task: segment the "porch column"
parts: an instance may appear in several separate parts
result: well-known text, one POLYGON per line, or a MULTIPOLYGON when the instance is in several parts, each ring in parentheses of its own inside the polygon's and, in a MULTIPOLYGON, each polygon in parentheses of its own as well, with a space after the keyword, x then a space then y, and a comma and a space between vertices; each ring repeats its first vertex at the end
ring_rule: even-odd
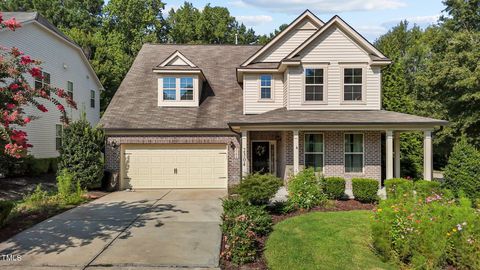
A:
POLYGON ((386 133, 386 179, 390 179, 393 178, 393 131, 391 130, 387 130, 386 133))
POLYGON ((394 150, 395 156, 394 160, 395 162, 394 168, 394 172, 395 178, 400 178, 400 152, 400 132, 398 131, 396 131, 394 135, 394 150))
POLYGON ((295 176, 299 171, 299 130, 293 130, 293 170, 295 176))
POLYGON ((427 180, 432 180, 433 168, 432 170, 433 164, 433 157, 432 146, 432 136, 431 131, 424 131, 424 179, 427 180))
POLYGON ((242 162, 242 177, 243 177, 249 174, 249 169, 248 150, 248 131, 244 130, 243 130, 241 134, 241 144, 242 150, 241 154, 242 162))

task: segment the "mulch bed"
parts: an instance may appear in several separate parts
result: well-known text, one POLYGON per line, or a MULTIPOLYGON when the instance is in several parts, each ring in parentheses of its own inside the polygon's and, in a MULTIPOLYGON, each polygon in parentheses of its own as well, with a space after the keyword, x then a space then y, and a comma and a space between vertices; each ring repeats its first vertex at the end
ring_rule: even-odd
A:
POLYGON ((55 190, 56 186, 56 177, 54 173, 50 173, 37 176, 27 176, 7 178, 0 178, 1 189, 0 190, 0 200, 20 200, 27 194, 33 192, 37 185, 41 185, 43 189, 47 191, 51 191, 55 190))
MULTIPOLYGON (((363 203, 353 200, 338 200, 332 201, 328 205, 320 207, 316 207, 308 211, 297 211, 284 214, 272 214, 273 223, 276 224, 286 219, 308 213, 315 212, 330 212, 341 211, 364 210, 372 210, 377 206, 374 204, 363 203)), ((262 255, 258 257, 256 261, 251 263, 240 266, 233 265, 232 263, 221 258, 220 267, 225 270, 268 270, 265 257, 262 251, 262 255)), ((263 251, 268 236, 258 239, 259 245, 259 250, 263 251)), ((221 252, 225 251, 224 250, 224 242, 222 238, 221 252)))

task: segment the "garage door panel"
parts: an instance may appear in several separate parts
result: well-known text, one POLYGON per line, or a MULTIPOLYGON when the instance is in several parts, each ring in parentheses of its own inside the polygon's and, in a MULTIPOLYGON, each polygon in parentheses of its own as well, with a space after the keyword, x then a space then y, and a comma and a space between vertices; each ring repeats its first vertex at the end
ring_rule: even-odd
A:
POLYGON ((127 146, 124 152, 125 156, 124 173, 127 186, 135 188, 226 188, 227 184, 227 158, 225 146, 210 146, 194 145, 191 147, 180 147, 176 149, 172 146, 145 145, 144 147, 134 146, 130 150, 127 146))

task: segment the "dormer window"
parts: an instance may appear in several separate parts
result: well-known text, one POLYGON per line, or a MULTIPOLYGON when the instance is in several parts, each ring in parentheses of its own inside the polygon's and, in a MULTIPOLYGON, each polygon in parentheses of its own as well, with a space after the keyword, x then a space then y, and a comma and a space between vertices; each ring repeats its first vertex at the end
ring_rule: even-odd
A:
POLYGON ((174 77, 164 77, 163 80, 163 100, 176 100, 176 78, 174 77))
POLYGON ((272 75, 261 75, 260 78, 260 99, 272 99, 272 75))
POLYGON ((200 77, 198 75, 190 74, 165 74, 159 76, 158 83, 158 105, 161 106, 185 107, 198 106, 199 104, 199 99, 201 88, 201 82, 199 81, 200 77))
POLYGON ((191 77, 183 77, 181 78, 180 79, 180 99, 183 100, 189 100, 189 101, 193 100, 193 78, 191 77))

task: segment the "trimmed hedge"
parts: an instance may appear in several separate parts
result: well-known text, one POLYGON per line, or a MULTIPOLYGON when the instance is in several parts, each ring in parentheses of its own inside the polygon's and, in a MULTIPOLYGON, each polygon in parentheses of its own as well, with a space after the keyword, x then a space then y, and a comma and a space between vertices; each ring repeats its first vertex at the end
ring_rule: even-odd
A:
POLYGON ((2 227, 5 223, 8 217, 13 209, 15 205, 12 201, 0 201, 0 227, 2 227))
POLYGON ((353 178, 352 181, 352 189, 355 199, 361 202, 369 203, 378 201, 378 197, 377 193, 379 188, 379 183, 377 180, 368 178, 353 178))
POLYGON ((425 198, 432 195, 436 194, 440 194, 442 190, 441 189, 441 185, 439 182, 435 181, 420 180, 415 182, 415 189, 417 196, 422 197, 420 198, 425 198))
POLYGON ((241 199, 251 204, 256 205, 264 205, 268 204, 270 199, 274 196, 282 184, 282 181, 278 178, 271 174, 264 174, 254 173, 256 174, 251 174, 244 177, 238 186, 233 190, 239 195, 241 199))
POLYGON ((387 198, 392 199, 396 199, 405 196, 413 196, 413 189, 414 185, 412 181, 402 178, 391 178, 393 179, 389 179, 385 180, 384 184, 386 189, 387 198))
POLYGON ((325 194, 330 198, 328 199, 341 199, 344 197, 345 193, 345 189, 346 181, 344 178, 340 177, 327 177, 323 179, 324 183, 324 190, 325 194))

